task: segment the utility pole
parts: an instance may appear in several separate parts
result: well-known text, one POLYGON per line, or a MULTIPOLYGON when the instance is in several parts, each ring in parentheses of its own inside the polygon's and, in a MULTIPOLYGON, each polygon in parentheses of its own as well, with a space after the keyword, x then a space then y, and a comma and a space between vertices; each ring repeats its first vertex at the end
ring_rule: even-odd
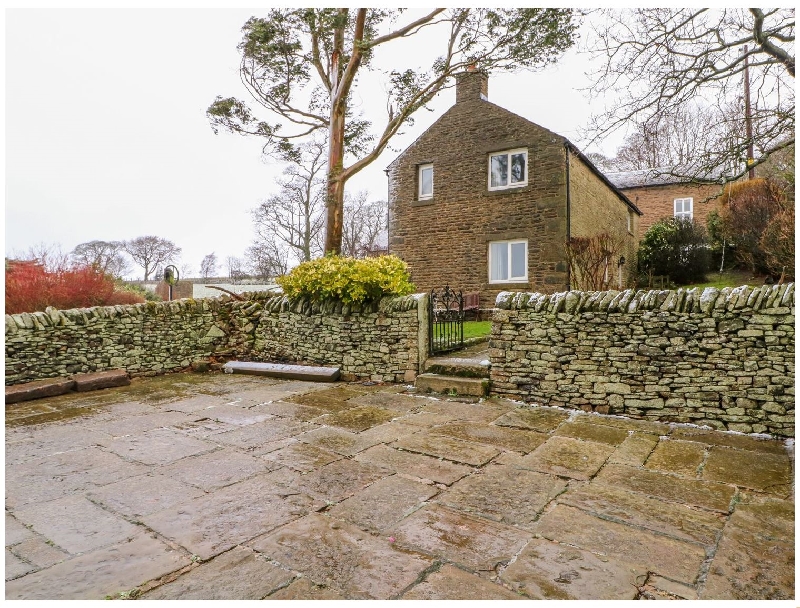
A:
POLYGON ((747 144, 747 164, 749 168, 748 173, 748 179, 755 179, 755 170, 752 166, 754 158, 754 153, 751 110, 750 101, 750 92, 749 69, 748 46, 744 45, 744 87, 745 109, 746 130, 747 144))

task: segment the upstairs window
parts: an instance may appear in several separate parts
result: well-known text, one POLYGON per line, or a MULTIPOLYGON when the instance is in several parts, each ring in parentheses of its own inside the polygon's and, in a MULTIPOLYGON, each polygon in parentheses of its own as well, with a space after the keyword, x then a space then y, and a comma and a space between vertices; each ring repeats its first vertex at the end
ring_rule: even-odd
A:
POLYGON ((433 165, 431 164, 419 165, 418 176, 418 181, 419 185, 418 192, 418 200, 432 199, 433 195, 433 165))
POLYGON ((498 241, 489 243, 489 283, 522 282, 527 282, 527 265, 528 260, 527 249, 527 240, 516 240, 512 241, 498 241))
POLYGON ((684 219, 693 220, 693 198, 689 198, 682 198, 674 199, 674 217, 678 219, 684 219))
POLYGON ((490 155, 489 162, 489 190, 500 190, 509 188, 525 186, 528 182, 527 162, 528 154, 527 149, 516 149, 490 155))

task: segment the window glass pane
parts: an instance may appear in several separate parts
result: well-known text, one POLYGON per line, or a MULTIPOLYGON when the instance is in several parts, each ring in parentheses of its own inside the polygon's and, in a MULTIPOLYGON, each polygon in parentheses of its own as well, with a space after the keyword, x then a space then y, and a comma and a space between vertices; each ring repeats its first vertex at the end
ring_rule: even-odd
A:
POLYGON ((508 248, 507 243, 490 243, 490 281, 508 280, 508 248))
POLYGON ((520 242, 510 244, 511 256, 511 278, 523 278, 526 274, 526 262, 527 262, 525 254, 526 247, 525 243, 520 242))
POLYGON ((526 155, 523 153, 511 154, 511 183, 518 183, 526 181, 526 155))
POLYGON ((508 155, 491 156, 491 187, 508 186, 508 155))
POLYGON ((420 176, 420 195, 423 196, 432 194, 432 189, 433 167, 426 167, 421 169, 420 176))

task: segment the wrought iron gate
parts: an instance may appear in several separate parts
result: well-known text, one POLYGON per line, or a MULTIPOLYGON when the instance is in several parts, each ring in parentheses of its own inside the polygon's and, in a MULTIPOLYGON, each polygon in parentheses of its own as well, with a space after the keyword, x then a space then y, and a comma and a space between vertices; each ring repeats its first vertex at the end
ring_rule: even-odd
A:
POLYGON ((428 328, 429 342, 429 355, 431 356, 456 350, 463 346, 464 298, 461 291, 455 292, 447 286, 441 291, 431 290, 429 301, 429 324, 428 328))

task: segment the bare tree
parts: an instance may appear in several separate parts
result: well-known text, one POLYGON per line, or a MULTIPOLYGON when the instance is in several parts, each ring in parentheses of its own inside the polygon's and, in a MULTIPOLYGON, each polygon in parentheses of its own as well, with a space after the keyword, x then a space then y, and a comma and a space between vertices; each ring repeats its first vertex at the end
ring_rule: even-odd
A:
POLYGON ((279 193, 268 198, 251 212, 257 236, 256 243, 270 243, 288 247, 295 259, 302 263, 322 254, 322 233, 324 225, 325 143, 318 141, 311 141, 300 147, 298 162, 289 165, 284 171, 284 177, 276 181, 281 189, 279 193))
POLYGON ((438 8, 398 26, 403 12, 381 9, 272 9, 266 18, 250 18, 242 29, 240 77, 258 106, 269 114, 264 120, 258 119, 244 102, 232 97, 217 97, 207 111, 213 127, 263 138, 265 151, 290 159, 296 142, 315 132, 328 133, 325 253, 341 252, 345 185, 348 180, 378 158, 390 141, 419 108, 425 107, 439 91, 452 84, 452 77, 472 66, 486 71, 534 68, 555 61, 559 54, 573 44, 575 33, 574 12, 569 9, 448 9, 438 8), (372 132, 371 123, 354 114, 350 96, 361 72, 368 68, 373 55, 394 40, 411 37, 427 27, 441 32, 441 48, 431 49, 429 69, 392 70, 388 85, 387 120, 377 135, 372 132), (345 158, 354 160, 346 167, 345 158))
POLYGON ((289 255, 288 248, 273 241, 265 241, 261 240, 248 247, 245 252, 248 268, 252 274, 264 280, 270 280, 288 273, 289 265, 289 255))
POLYGON ((46 271, 51 273, 63 271, 69 269, 72 265, 68 254, 63 252, 60 244, 49 244, 41 242, 28 248, 28 250, 23 252, 15 251, 12 255, 12 259, 23 261, 32 261, 43 267, 46 271))
POLYGON ((158 274, 153 272, 163 266, 178 261, 182 249, 176 246, 172 241, 156 236, 142 236, 125 242, 124 247, 135 263, 144 269, 144 281, 148 280, 153 273, 157 278, 158 274))
POLYGON ((235 284, 246 276, 244 260, 236 256, 228 256, 226 259, 226 263, 230 279, 233 284, 235 284))
POLYGON ((217 271, 217 255, 213 252, 204 257, 201 263, 200 268, 200 273, 202 277, 206 279, 212 276, 214 276, 217 271))
POLYGON ((723 171, 736 179, 794 141, 794 9, 702 9, 642 8, 625 10, 605 9, 595 15, 594 36, 590 39, 589 50, 603 59, 604 65, 596 75, 592 90, 595 95, 612 99, 606 110, 593 118, 589 131, 593 141, 621 127, 634 124, 649 130, 677 124, 691 103, 712 109, 717 117, 730 117, 730 106, 741 108, 727 132, 737 134, 725 144, 715 137, 704 137, 695 143, 687 163, 670 171, 682 177, 696 178, 723 171), (753 98, 750 104, 753 137, 749 138, 743 128, 746 102, 744 77, 746 73, 753 98))
POLYGON ((70 255, 72 260, 79 265, 95 267, 102 272, 118 278, 127 273, 130 265, 124 256, 124 242, 116 241, 111 242, 96 240, 77 245, 70 255))
POLYGON ((348 196, 345 200, 342 252, 343 255, 360 258, 375 250, 379 240, 385 233, 387 228, 387 201, 381 201, 367 202, 369 194, 365 191, 361 191, 354 196, 348 196))

